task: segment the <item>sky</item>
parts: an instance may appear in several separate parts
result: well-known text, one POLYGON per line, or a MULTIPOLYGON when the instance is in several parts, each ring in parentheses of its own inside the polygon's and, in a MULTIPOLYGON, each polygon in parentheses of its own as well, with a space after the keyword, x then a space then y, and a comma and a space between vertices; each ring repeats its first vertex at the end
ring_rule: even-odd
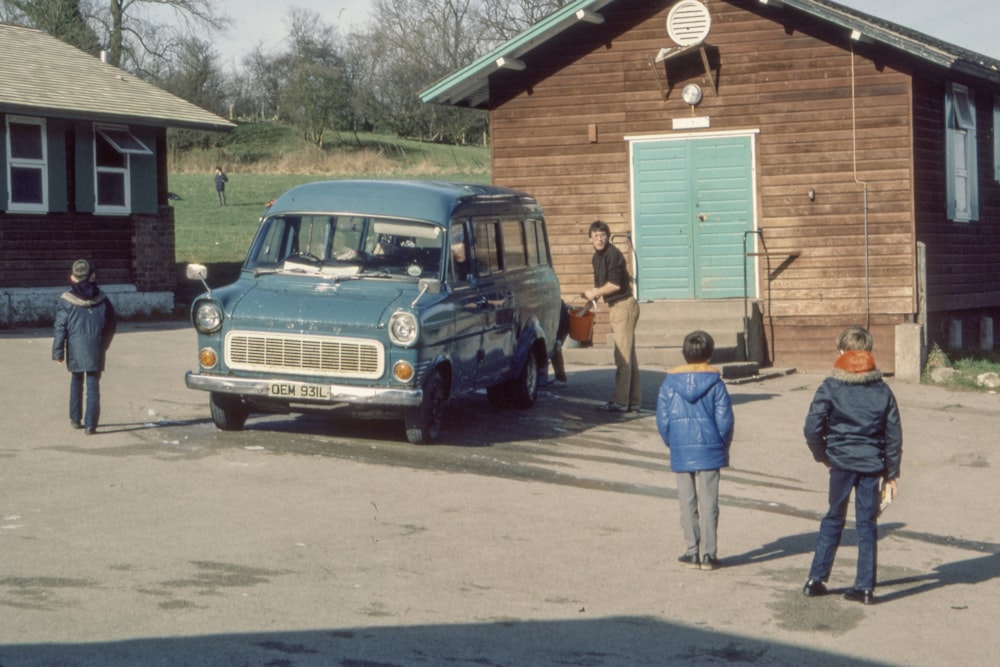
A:
MULTIPOLYGON (((368 24, 371 16, 371 0, 216 0, 216 7, 230 16, 235 23, 229 31, 214 40, 216 49, 222 58, 224 66, 238 67, 242 58, 260 44, 265 52, 276 53, 282 50, 282 37, 287 34, 288 11, 294 7, 316 12, 324 22, 337 28, 342 36, 368 24)), ((1000 60, 1000 40, 996 36, 1000 29, 1000 4, 994 0, 837 0, 842 4, 909 28, 1000 60)))

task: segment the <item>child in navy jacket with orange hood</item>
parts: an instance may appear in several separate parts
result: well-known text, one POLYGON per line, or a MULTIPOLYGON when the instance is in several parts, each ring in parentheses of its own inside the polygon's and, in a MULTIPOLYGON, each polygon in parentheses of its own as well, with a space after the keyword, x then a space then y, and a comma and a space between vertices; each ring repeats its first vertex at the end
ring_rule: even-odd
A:
POLYGON ((687 364, 668 371, 659 391, 657 407, 657 428, 670 452, 671 469, 677 476, 680 517, 686 548, 679 561, 688 567, 704 570, 714 570, 720 564, 717 559, 718 491, 720 469, 729 465, 729 450, 734 430, 734 418, 731 400, 719 370, 708 365, 714 350, 714 339, 704 331, 694 331, 686 336, 683 345, 683 354, 687 364))
POLYGON ((899 411, 893 392, 883 380, 872 355, 873 337, 864 327, 850 326, 838 338, 839 355, 832 372, 817 389, 806 418, 804 428, 805 440, 815 460, 829 467, 828 511, 821 521, 814 557, 803 593, 808 597, 824 595, 845 524, 849 500, 854 495, 858 556, 854 586, 844 593, 844 599, 869 604, 874 602, 877 562, 877 523, 880 487, 884 483, 893 497, 896 493, 902 454, 902 433, 899 411))

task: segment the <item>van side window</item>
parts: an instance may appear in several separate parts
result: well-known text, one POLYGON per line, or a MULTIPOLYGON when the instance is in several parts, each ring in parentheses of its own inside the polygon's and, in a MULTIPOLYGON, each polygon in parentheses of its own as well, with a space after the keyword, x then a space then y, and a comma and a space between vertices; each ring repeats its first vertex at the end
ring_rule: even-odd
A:
POLYGON ((526 241, 528 256, 528 264, 531 266, 543 266, 551 264, 546 245, 546 241, 544 229, 544 223, 540 220, 527 220, 525 223, 526 241))
POLYGON ((524 229, 521 220, 506 220, 501 223, 504 265, 507 271, 528 266, 524 229))
POLYGON ((494 221, 490 222, 475 222, 475 249, 477 276, 487 276, 503 270, 500 253, 499 232, 499 222, 494 221))
POLYGON ((469 256, 468 245, 465 236, 464 223, 458 222, 451 225, 449 231, 449 241, 451 261, 449 263, 449 274, 451 282, 464 282, 468 280, 469 276, 469 256))

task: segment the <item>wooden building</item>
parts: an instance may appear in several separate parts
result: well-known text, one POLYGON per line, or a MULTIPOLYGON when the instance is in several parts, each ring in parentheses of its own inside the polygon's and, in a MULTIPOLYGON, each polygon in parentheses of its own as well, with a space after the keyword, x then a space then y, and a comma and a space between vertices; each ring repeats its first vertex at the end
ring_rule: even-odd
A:
POLYGON ((0 326, 50 322, 57 298, 66 287, 73 260, 85 257, 94 263, 103 289, 124 316, 172 312, 176 278, 173 209, 168 205, 166 131, 168 127, 225 131, 235 125, 39 31, 0 23, 0 125, 4 146, 0 153, 0 326))
MULTIPOLYGON (((870 326, 882 351, 893 351, 897 324, 922 324, 926 342, 974 347, 992 340, 991 322, 1000 315, 1000 273, 993 265, 1000 252, 1000 62, 826 0, 576 0, 497 49, 421 92, 423 101, 490 110, 493 181, 534 193, 546 210, 556 266, 566 297, 578 294, 592 282, 587 226, 597 217, 606 221, 619 238, 632 240, 639 301, 664 303, 748 297, 763 313, 765 361, 809 369, 829 368, 837 333, 848 323, 870 326)), ((892 353, 879 356, 880 367, 893 371, 892 353)))

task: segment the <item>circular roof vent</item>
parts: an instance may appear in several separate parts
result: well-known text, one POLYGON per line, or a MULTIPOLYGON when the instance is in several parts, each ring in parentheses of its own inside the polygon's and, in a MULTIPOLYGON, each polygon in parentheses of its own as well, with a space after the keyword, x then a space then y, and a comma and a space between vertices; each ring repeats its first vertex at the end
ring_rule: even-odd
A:
POLYGON ((682 0, 671 9, 666 20, 666 28, 669 37, 679 46, 691 46, 702 42, 707 37, 711 24, 711 20, 708 8, 697 0, 682 0))

